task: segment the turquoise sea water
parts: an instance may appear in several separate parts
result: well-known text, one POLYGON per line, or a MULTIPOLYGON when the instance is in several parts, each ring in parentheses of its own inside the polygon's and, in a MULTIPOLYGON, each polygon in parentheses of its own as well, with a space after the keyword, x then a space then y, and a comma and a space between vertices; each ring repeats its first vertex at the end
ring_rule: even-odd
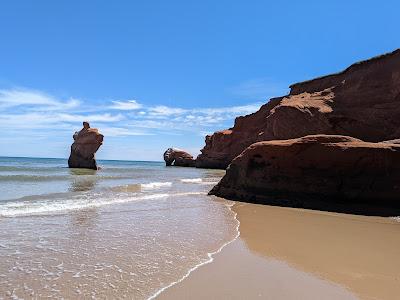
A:
POLYGON ((165 288, 181 280, 193 269, 211 259, 211 255, 238 235, 238 223, 230 207, 232 202, 206 195, 222 176, 224 171, 189 168, 167 167, 161 162, 115 161, 98 161, 102 169, 98 171, 67 168, 67 161, 63 159, 0 157, 0 257, 0 297, 39 298, 45 297, 66 298, 102 298, 109 297, 143 299, 152 297, 165 288))
POLYGON ((102 171, 98 171, 82 169, 69 169, 67 163, 67 159, 47 158, 22 158, 0 157, 0 182, 1 186, 0 201, 19 198, 24 196, 37 195, 43 195, 51 193, 70 192, 83 192, 116 185, 148 182, 154 179, 158 173, 167 172, 174 175, 174 171, 165 169, 162 162, 113 161, 98 161, 102 167, 102 171))

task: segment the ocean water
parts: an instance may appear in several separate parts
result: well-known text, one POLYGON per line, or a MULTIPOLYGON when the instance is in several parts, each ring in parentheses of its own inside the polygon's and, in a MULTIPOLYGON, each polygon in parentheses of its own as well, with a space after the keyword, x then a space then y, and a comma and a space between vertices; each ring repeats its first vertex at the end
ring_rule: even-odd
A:
POLYGON ((225 171, 172 167, 166 167, 160 162, 114 161, 98 161, 102 169, 98 171, 67 168, 67 161, 63 159, 21 158, 0 157, 0 271, 0 298, 97 298, 146 299, 155 297, 166 288, 184 279, 193 269, 212 260, 212 255, 238 236, 238 222, 230 208, 233 202, 206 195, 223 175, 225 171))

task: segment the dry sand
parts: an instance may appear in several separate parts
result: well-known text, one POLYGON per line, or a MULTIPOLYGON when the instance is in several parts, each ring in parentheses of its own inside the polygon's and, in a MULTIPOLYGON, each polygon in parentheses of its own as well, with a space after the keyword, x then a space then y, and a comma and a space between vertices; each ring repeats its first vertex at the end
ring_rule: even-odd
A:
POLYGON ((215 255, 213 262, 195 270, 186 279, 160 294, 160 299, 330 299, 400 299, 400 222, 387 218, 358 216, 297 209, 238 203, 234 207, 240 222, 240 238, 224 248, 221 253, 215 255))

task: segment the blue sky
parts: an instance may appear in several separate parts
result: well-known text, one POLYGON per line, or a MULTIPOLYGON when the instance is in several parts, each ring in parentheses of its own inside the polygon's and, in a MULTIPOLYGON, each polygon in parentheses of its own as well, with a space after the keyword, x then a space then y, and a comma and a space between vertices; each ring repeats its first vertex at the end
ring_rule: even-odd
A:
POLYGON ((104 159, 159 160, 164 150, 171 146, 183 148, 195 154, 203 147, 205 134, 232 126, 235 116, 251 113, 271 97, 287 94, 289 84, 341 70, 354 62, 400 48, 398 17, 400 3, 395 1, 154 1, 22 1, 0 1, 0 155, 17 156, 68 157, 73 132, 81 127, 81 121, 87 120, 105 134, 105 141, 97 156, 104 159))

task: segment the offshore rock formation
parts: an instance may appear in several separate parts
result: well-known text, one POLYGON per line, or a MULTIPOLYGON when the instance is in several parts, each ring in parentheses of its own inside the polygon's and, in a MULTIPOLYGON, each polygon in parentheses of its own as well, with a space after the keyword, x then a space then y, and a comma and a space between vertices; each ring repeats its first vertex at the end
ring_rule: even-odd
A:
POLYGON ((195 160, 192 155, 182 150, 174 148, 168 148, 164 153, 163 157, 166 164, 166 166, 172 166, 190 167, 194 167, 195 165, 195 160))
POLYGON ((269 141, 254 143, 233 160, 227 170, 226 174, 210 193, 224 198, 276 205, 358 213, 363 213, 381 215, 398 215, 400 208, 399 196, 400 192, 400 144, 378 143, 365 142, 351 137, 334 135, 312 135, 295 139, 269 141))
POLYGON ((233 128, 217 132, 210 136, 206 136, 206 144, 197 159, 196 166, 208 168, 226 168, 233 159, 254 142, 273 140, 290 139, 312 134, 337 134, 355 137, 367 141, 373 142, 396 139, 400 137, 400 49, 387 54, 354 64, 342 72, 291 85, 289 95, 272 99, 255 113, 242 117, 237 117, 233 128))
POLYGON ((69 168, 84 168, 98 170, 96 159, 95 161, 95 154, 103 142, 103 135, 98 132, 98 129, 94 128, 90 128, 89 123, 84 122, 84 127, 81 131, 77 132, 73 135, 74 142, 71 146, 71 153, 68 162, 69 168))

